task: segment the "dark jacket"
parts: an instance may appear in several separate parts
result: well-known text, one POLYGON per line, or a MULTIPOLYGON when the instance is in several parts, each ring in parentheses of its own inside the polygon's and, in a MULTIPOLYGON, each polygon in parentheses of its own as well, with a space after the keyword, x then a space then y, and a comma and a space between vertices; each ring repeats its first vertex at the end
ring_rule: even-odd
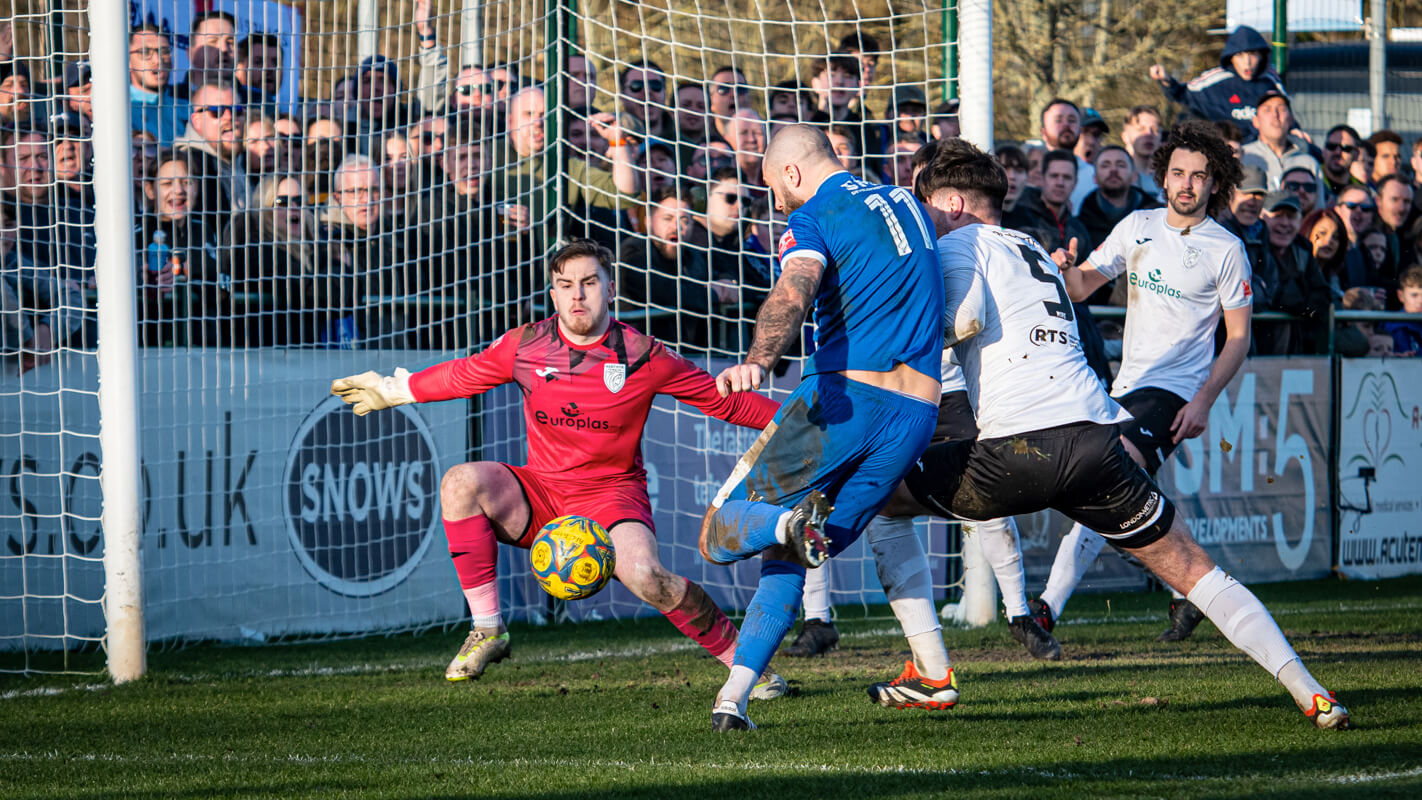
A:
POLYGON ((210 346, 222 343, 219 339, 229 328, 221 322, 229 310, 220 291, 213 233, 197 214, 189 214, 180 220, 160 220, 156 215, 144 214, 135 230, 134 259, 140 292, 138 312, 141 344, 149 346, 169 345, 210 346), (169 249, 169 260, 178 262, 182 271, 171 288, 165 290, 155 281, 162 269, 152 269, 159 264, 150 264, 148 247, 156 242, 160 230, 169 249))
POLYGON ((1278 311, 1305 318, 1301 321, 1281 322, 1254 322, 1255 350, 1262 355, 1307 354, 1322 352, 1321 343, 1326 335, 1327 315, 1331 297, 1326 279, 1307 245, 1297 240, 1282 250, 1271 250, 1269 262, 1272 271, 1266 275, 1256 274, 1252 283, 1256 298, 1255 309, 1263 311, 1278 311), (1266 302, 1258 299, 1267 295, 1266 302))
POLYGON ((263 230, 258 215, 273 213, 268 210, 253 210, 235 216, 227 230, 221 236, 218 251, 219 285, 227 290, 234 317, 231 342, 234 346, 263 347, 289 347, 311 345, 316 342, 316 244, 312 242, 286 242, 263 230))
POLYGON ((412 347, 411 326, 418 324, 417 313, 410 306, 397 302, 418 288, 418 280, 409 256, 415 251, 415 229, 389 230, 380 219, 367 231, 347 224, 338 208, 328 206, 318 227, 315 279, 318 290, 314 299, 319 309, 317 338, 318 346, 339 349, 412 347))
POLYGON ((1089 252, 1104 242, 1112 229, 1127 215, 1136 210, 1160 208, 1160 202, 1135 186, 1129 186, 1128 190, 1127 205, 1122 208, 1118 208, 1101 198, 1099 189, 1093 191, 1083 199, 1078 218, 1089 235, 1089 242, 1079 244, 1079 252, 1089 252))
POLYGON ((1280 75, 1267 62, 1270 45, 1259 32, 1247 26, 1241 26, 1227 38, 1218 66, 1201 74, 1187 84, 1182 83, 1172 77, 1162 89, 1167 98, 1186 107, 1193 115, 1210 120, 1227 120, 1238 126, 1248 141, 1256 137, 1257 132, 1251 123, 1259 100, 1269 91, 1285 92, 1280 75), (1230 65, 1232 55, 1249 51, 1263 51, 1266 55, 1265 68, 1251 80, 1245 82, 1230 65))
POLYGON ((709 317, 714 301, 714 291, 710 285, 711 273, 704 251, 688 245, 679 246, 675 258, 667 259, 650 238, 626 237, 620 249, 616 283, 623 305, 635 309, 645 308, 652 317, 641 328, 685 354, 704 351, 710 340, 709 317))

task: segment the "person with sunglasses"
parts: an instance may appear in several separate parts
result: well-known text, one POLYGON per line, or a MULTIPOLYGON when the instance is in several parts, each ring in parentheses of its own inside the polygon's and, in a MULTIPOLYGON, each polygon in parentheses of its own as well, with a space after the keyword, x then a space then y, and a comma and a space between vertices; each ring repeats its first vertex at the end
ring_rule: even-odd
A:
POLYGON ((1351 175, 1353 164, 1358 160, 1362 138, 1354 128, 1345 124, 1335 126, 1328 131, 1325 138, 1322 168, 1324 184, 1329 195, 1336 196, 1347 186, 1362 183, 1351 175))
POLYGON ((175 150, 186 156, 195 171, 193 177, 203 184, 200 194, 202 205, 195 210, 207 218, 215 229, 224 227, 233 211, 240 211, 247 207, 250 185, 248 180, 243 149, 245 138, 245 107, 235 102, 235 94, 229 85, 207 84, 196 87, 191 94, 190 115, 186 132, 175 141, 175 150))
POLYGON ((729 122, 740 109, 752 109, 750 86, 748 79, 743 72, 732 66, 726 65, 718 68, 712 75, 708 88, 708 107, 717 132, 726 138, 730 138, 727 127, 729 122))
POLYGON ((739 171, 733 167, 724 167, 715 171, 710 177, 705 206, 705 214, 687 238, 692 245, 708 249, 712 274, 717 279, 728 280, 740 288, 743 303, 758 304, 769 290, 771 274, 769 258, 755 256, 746 242, 753 207, 757 202, 757 196, 741 183, 739 171))
POLYGON ((131 124, 133 128, 148 131, 154 135, 161 146, 170 148, 189 117, 186 102, 176 97, 168 85, 172 73, 173 53, 170 34, 155 24, 149 23, 134 27, 130 34, 129 53, 131 124))
POLYGON ((1377 226, 1377 204, 1372 192, 1367 186, 1347 186, 1337 197, 1333 207, 1343 223, 1348 240, 1341 280, 1344 289, 1356 286, 1364 286, 1376 288, 1379 299, 1385 299, 1385 288, 1395 280, 1395 274, 1388 276, 1382 271, 1386 266, 1387 258, 1381 263, 1375 263, 1363 249, 1363 236, 1377 226))
POLYGON ((654 62, 644 59, 630 63, 621 73, 619 102, 622 110, 640 122, 647 137, 671 139, 675 136, 675 122, 667 101, 667 80, 664 70, 654 62))
POLYGON ((1310 158, 1294 157, 1285 161, 1283 173, 1280 180, 1280 189, 1295 196, 1299 203, 1301 216, 1306 216, 1321 205, 1320 198, 1322 183, 1319 163, 1310 158))
POLYGON ((309 345, 315 342, 315 313, 321 306, 315 294, 326 286, 316 281, 317 221, 307 198, 305 183, 300 175, 273 174, 263 177, 252 193, 250 207, 235 216, 217 241, 219 280, 229 284, 233 310, 232 345, 251 347, 279 347, 309 345))

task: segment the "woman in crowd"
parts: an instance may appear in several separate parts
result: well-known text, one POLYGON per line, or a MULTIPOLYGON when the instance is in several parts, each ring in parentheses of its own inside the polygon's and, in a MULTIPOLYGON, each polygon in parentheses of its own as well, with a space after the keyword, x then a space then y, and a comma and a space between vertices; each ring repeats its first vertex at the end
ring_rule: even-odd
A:
POLYGON ((251 208, 235 216, 221 239, 219 260, 222 273, 230 279, 231 300, 235 316, 232 341, 233 345, 282 347, 309 344, 314 341, 315 283, 316 220, 306 201, 306 188, 301 179, 287 175, 266 176, 256 187, 251 208))
POLYGON ((1346 288, 1343 284, 1347 240, 1343 221, 1333 209, 1318 209, 1305 217, 1300 227, 1299 238, 1306 244, 1321 270, 1329 286, 1331 298, 1336 307, 1341 302, 1346 288))
POLYGON ((217 270, 209 254, 215 241, 201 214, 194 213, 199 206, 200 182, 193 177, 194 171, 184 155, 168 151, 158 156, 152 177, 142 182, 144 205, 135 234, 135 261, 141 293, 139 314, 141 343, 151 346, 165 344, 200 346, 218 343, 219 317, 217 270))

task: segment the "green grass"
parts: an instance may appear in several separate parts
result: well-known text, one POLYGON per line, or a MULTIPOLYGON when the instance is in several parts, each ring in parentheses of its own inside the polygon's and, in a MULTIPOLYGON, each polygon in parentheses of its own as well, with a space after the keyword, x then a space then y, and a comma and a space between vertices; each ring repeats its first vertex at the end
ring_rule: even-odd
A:
POLYGON ((1420 797, 1422 791, 1422 578, 1363 584, 1331 581, 1257 587, 1308 665, 1352 709, 1357 729, 1342 733, 1313 730, 1275 682, 1206 623, 1191 641, 1171 646, 1152 641, 1164 624, 1164 595, 1079 596, 1072 605, 1075 622, 1057 628, 1066 656, 1060 664, 1033 664, 1007 636, 1005 626, 946 633, 964 698, 951 712, 888 711, 868 703, 863 687, 897 673, 908 651, 890 619, 849 612, 839 652, 809 661, 779 658, 774 666, 792 682, 793 696, 751 706, 760 731, 730 736, 709 733, 709 709, 725 669, 686 643, 663 619, 514 630, 514 655, 477 682, 449 685, 441 674, 463 633, 267 648, 203 647, 151 655, 149 677, 119 688, 81 675, 0 679, 0 798, 265 797, 744 798, 1031 797, 1420 797))

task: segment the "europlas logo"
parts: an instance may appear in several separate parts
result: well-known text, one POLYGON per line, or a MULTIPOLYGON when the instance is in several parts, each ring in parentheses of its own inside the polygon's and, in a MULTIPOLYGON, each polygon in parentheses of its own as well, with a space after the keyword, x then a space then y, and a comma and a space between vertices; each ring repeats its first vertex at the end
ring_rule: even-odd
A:
POLYGON ((434 438, 417 412, 408 405, 357 418, 336 396, 324 400, 303 422, 290 446, 284 480, 285 515, 292 551, 308 573, 329 590, 346 596, 369 596, 388 591, 403 582, 420 563, 437 529, 439 467, 434 438))

